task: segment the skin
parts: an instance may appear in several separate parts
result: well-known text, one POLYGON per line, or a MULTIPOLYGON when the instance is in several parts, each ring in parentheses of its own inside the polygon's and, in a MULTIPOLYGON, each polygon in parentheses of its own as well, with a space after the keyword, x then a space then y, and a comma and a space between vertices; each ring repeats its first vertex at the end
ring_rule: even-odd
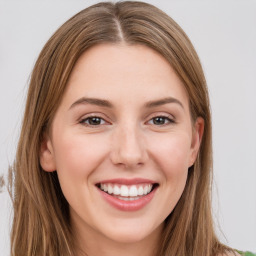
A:
POLYGON ((188 96, 181 82, 168 62, 160 55, 152 49, 140 45, 130 46, 123 44, 116 45, 110 44, 102 44, 91 48, 80 57, 71 74, 64 96, 51 125, 50 134, 46 134, 41 147, 40 163, 45 171, 57 171, 62 190, 70 206, 71 221, 77 242, 82 250, 91 256, 107 255, 154 255, 163 227, 163 222, 172 211, 177 203, 184 189, 189 167, 195 162, 203 132, 204 123, 201 117, 192 123, 189 109, 188 96), (145 178, 150 179, 159 184, 153 199, 144 207, 137 211, 122 211, 113 207, 103 199, 95 184, 103 180, 116 178, 145 178), (112 107, 98 105, 82 102, 76 102, 83 97, 102 99, 111 103, 112 107), (157 101, 171 96, 176 101, 152 106, 146 106, 147 102, 157 101), (90 123, 93 116, 101 118, 95 126, 90 123), (161 122, 155 117, 161 117, 161 122))

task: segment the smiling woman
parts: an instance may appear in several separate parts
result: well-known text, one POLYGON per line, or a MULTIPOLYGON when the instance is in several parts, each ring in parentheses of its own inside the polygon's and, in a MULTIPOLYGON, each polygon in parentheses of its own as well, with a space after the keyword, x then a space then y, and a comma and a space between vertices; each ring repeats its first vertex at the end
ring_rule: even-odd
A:
MULTIPOLYGON (((102 44, 92 47, 79 58, 69 78, 65 93, 52 121, 49 135, 45 134, 41 154, 41 166, 46 171, 57 171, 63 194, 69 203, 70 217, 75 227, 75 231, 80 240, 85 244, 88 236, 95 237, 100 233, 112 241, 123 243, 136 243, 142 239, 155 246, 155 239, 160 237, 166 217, 171 213, 180 198, 185 186, 189 167, 194 163, 199 147, 203 131, 203 119, 199 117, 192 122, 190 116, 189 103, 187 94, 179 79, 167 61, 159 54, 146 46, 136 45, 131 46, 122 42, 118 44, 102 44), (89 98, 78 99, 82 95, 89 98), (168 94, 172 98, 163 98, 168 94)), ((154 248, 149 246, 145 255, 150 255, 154 248)), ((95 255, 89 246, 86 251, 90 255, 95 255)), ((108 240, 102 249, 102 254, 110 243, 108 240)))
POLYGON ((14 217, 11 240, 11 256, 26 255, 60 255, 65 256, 96 255, 202 256, 237 255, 235 251, 220 243, 215 235, 211 213, 210 191, 212 171, 211 120, 206 82, 197 54, 184 32, 170 17, 152 5, 140 2, 121 2, 117 3, 100 3, 83 10, 65 23, 49 40, 39 56, 32 73, 23 123, 16 159, 11 172, 14 177, 14 217))

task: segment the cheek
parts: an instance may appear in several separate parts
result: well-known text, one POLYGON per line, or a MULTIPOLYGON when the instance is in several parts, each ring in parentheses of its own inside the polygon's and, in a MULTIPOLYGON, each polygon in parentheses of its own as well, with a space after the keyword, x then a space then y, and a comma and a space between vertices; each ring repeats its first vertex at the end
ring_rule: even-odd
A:
POLYGON ((56 167, 61 188, 64 195, 70 206, 77 211, 85 211, 89 210, 83 206, 91 205, 87 202, 93 203, 92 190, 92 186, 89 186, 91 180, 91 175, 103 160, 106 155, 106 147, 103 146, 108 143, 104 143, 104 138, 98 138, 101 136, 86 136, 83 134, 74 134, 66 132, 67 133, 60 133, 55 137, 54 146, 54 152, 56 167))
POLYGON ((160 167, 164 173, 166 177, 171 176, 175 177, 175 175, 183 174, 184 172, 188 170, 189 165, 190 153, 190 146, 191 144, 189 135, 184 134, 173 134, 169 136, 164 136, 161 138, 158 137, 157 144, 153 141, 150 147, 150 151, 155 160, 160 167))
POLYGON ((161 198, 158 202, 158 206, 160 210, 159 215, 159 219, 164 219, 172 212, 180 198, 184 190, 186 184, 188 171, 188 163, 190 151, 190 137, 186 134, 177 134, 170 134, 166 136, 158 137, 158 140, 153 141, 158 143, 157 146, 152 144, 150 148, 152 157, 154 157, 154 161, 157 165, 157 169, 163 176, 162 182, 159 188, 161 198))
POLYGON ((72 175, 73 178, 77 177, 79 179, 88 177, 93 170, 99 165, 104 158, 107 152, 106 143, 104 143, 104 139, 99 136, 89 135, 91 136, 84 136, 83 134, 79 134, 65 133, 56 137, 55 144, 54 142, 55 147, 54 149, 56 165, 58 174, 72 175))

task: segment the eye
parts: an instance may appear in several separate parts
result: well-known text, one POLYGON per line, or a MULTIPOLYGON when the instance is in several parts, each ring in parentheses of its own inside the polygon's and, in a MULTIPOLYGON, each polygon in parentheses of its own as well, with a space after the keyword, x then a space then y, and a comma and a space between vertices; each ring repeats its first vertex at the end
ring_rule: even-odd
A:
POLYGON ((107 123, 103 118, 96 116, 90 116, 92 117, 88 117, 81 120, 80 123, 87 126, 98 126, 103 125, 107 123))
POLYGON ((151 124, 160 126, 162 125, 166 125, 172 123, 174 123, 174 120, 168 117, 164 116, 157 116, 153 118, 148 122, 151 124))

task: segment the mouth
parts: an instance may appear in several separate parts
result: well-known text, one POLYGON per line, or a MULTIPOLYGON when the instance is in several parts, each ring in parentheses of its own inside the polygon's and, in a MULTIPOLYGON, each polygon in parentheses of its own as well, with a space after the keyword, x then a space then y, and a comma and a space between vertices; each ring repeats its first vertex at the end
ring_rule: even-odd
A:
POLYGON ((158 185, 158 183, 145 183, 129 185, 120 184, 108 183, 99 183, 95 185, 102 191, 108 194, 121 200, 128 201, 129 201, 137 200, 147 195, 153 191, 158 185))
POLYGON ((129 211, 133 211, 138 210, 142 208, 150 202, 154 195, 159 185, 159 184, 154 182, 143 180, 137 179, 135 180, 114 180, 101 182, 96 184, 96 186, 103 197, 106 201, 116 208, 120 210, 129 211))

